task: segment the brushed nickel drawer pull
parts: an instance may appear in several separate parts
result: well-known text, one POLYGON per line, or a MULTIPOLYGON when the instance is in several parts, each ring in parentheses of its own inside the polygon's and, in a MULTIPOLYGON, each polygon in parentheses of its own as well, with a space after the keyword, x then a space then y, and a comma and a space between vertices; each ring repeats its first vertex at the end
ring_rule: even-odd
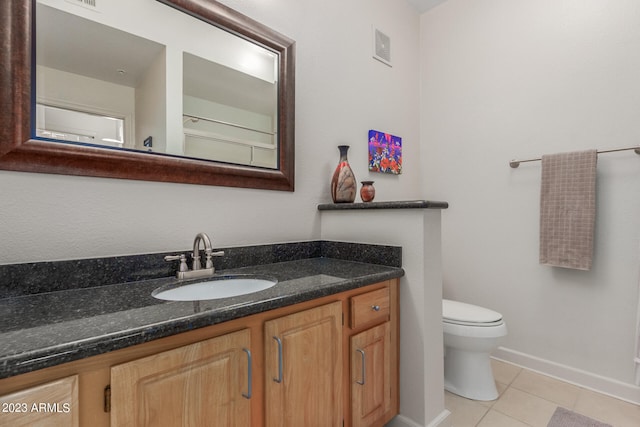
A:
POLYGON ((281 383, 283 379, 283 360, 282 347, 282 343, 281 339, 275 336, 272 338, 277 341, 278 347, 278 376, 277 378, 273 378, 273 382, 274 381, 278 383, 281 383))
POLYGON ((380 311, 380 306, 378 305, 372 305, 372 310, 377 312, 380 311))
POLYGON ((251 351, 243 347, 243 351, 247 354, 248 364, 248 389, 246 394, 242 392, 242 396, 246 398, 247 399, 251 399, 252 395, 252 358, 251 351))
POLYGON ((355 380, 357 381, 355 382, 360 385, 364 385, 365 383, 365 377, 366 367, 365 369, 366 360, 365 351, 360 349, 355 350, 361 354, 361 359, 362 363, 361 368, 361 376, 362 380, 360 381, 355 380))

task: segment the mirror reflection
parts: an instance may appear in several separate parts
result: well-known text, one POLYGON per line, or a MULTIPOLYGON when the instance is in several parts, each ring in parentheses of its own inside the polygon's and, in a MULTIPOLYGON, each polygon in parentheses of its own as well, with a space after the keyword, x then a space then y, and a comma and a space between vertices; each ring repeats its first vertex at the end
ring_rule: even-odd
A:
POLYGON ((278 169, 278 54, 272 51, 153 0, 95 2, 80 0, 37 0, 36 12, 36 107, 34 136, 58 143, 86 144, 117 149, 142 151, 274 169, 278 169), (121 14, 122 7, 127 7, 127 14, 121 14))
POLYGON ((122 148, 124 143, 124 119, 97 114, 86 113, 42 104, 36 104, 36 136, 44 138, 83 143, 104 145, 122 148))

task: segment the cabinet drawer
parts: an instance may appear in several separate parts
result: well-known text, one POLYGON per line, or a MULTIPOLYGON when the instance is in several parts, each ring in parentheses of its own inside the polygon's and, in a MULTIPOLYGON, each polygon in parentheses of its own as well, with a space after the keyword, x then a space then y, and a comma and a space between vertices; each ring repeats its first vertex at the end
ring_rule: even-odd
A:
POLYGON ((388 287, 352 297, 350 301, 350 324, 351 328, 356 328, 369 323, 388 320, 390 311, 389 291, 388 287))

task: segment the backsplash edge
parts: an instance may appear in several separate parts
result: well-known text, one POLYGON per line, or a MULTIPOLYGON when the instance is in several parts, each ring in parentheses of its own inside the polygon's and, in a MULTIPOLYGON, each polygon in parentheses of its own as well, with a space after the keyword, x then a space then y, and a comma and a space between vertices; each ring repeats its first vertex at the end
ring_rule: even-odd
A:
MULTIPOLYGON (((174 276, 179 266, 179 261, 165 262, 164 256, 180 253, 180 251, 72 260, 0 265, 0 299, 49 292, 86 288, 174 276)), ((219 270, 321 257, 340 259, 401 268, 402 262, 402 247, 317 240, 310 241, 224 248, 214 248, 225 252, 224 257, 214 257, 214 267, 219 270)), ((188 265, 192 256, 188 255, 188 265)))

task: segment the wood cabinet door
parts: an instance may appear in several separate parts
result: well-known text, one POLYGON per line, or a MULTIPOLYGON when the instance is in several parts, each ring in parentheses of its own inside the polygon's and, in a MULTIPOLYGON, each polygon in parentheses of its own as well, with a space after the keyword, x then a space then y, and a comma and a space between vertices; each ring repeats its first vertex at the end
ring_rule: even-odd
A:
POLYGON ((265 426, 270 427, 341 427, 343 419, 342 396, 342 302, 336 302, 265 322, 265 426))
POLYGON ((391 361, 390 357, 391 335, 390 321, 382 324, 351 337, 351 377, 352 423, 353 427, 360 427, 369 426, 380 420, 391 408, 391 361))
POLYGON ((119 365, 111 368, 111 426, 125 427, 142 426, 162 426, 173 427, 180 426, 201 427, 205 426, 228 427, 249 426, 251 419, 249 399, 244 396, 248 393, 249 379, 248 350, 250 350, 250 332, 247 329, 210 339, 119 365))
POLYGON ((78 386, 78 375, 68 377, 33 387, 0 397, 0 426, 15 427, 79 427, 78 386))

